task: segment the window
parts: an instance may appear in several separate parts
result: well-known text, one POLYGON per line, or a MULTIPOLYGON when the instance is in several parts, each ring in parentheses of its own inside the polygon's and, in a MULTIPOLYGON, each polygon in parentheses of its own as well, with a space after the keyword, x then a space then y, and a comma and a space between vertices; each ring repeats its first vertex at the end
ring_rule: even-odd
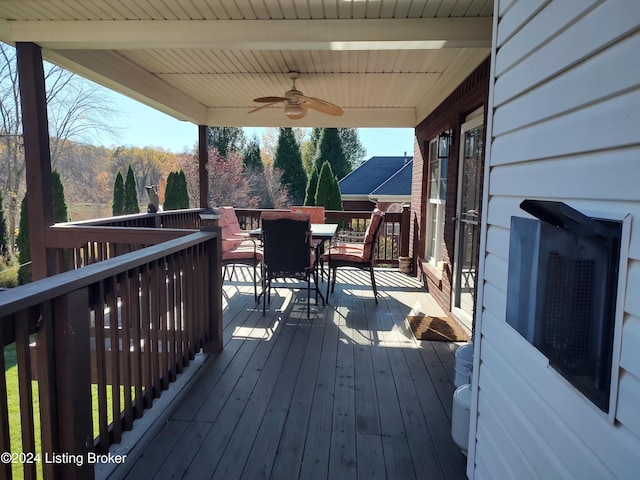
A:
POLYGON ((435 138, 429 142, 429 188, 428 197, 426 203, 427 223, 427 227, 425 251, 425 258, 431 263, 441 269, 443 265, 444 221, 446 189, 447 165, 447 158, 442 158, 438 157, 438 139, 435 138))

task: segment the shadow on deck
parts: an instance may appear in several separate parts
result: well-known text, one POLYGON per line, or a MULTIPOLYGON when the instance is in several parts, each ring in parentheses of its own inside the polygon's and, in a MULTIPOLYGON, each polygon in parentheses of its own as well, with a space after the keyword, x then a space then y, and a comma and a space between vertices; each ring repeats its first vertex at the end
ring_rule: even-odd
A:
POLYGON ((224 351, 204 363, 190 390, 160 429, 137 458, 127 458, 125 471, 116 471, 114 476, 130 479, 156 478, 229 479, 403 479, 465 479, 465 459, 450 436, 455 344, 416 341, 404 320, 412 310, 437 315, 442 313, 416 279, 391 270, 376 270, 381 300, 376 308, 366 273, 354 270, 341 271, 328 307, 312 306, 311 316, 307 319, 305 290, 277 289, 265 317, 253 299, 253 288, 247 269, 238 268, 233 282, 226 281, 224 292, 224 351))

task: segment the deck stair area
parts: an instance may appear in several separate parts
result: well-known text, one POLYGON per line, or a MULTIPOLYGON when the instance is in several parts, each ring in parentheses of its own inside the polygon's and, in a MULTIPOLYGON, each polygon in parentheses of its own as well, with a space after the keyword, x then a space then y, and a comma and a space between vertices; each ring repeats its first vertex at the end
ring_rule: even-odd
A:
POLYGON ((390 269, 377 269, 380 296, 377 308, 365 272, 348 269, 341 271, 328 307, 314 306, 307 319, 304 290, 276 289, 266 317, 254 301, 252 279, 248 268, 240 267, 234 281, 224 286, 224 350, 204 363, 196 380, 160 429, 137 445, 136 450, 109 478, 276 479, 316 478, 331 479, 465 479, 465 459, 453 442, 450 434, 455 344, 415 341, 405 319, 409 313, 443 314, 416 279, 390 269))

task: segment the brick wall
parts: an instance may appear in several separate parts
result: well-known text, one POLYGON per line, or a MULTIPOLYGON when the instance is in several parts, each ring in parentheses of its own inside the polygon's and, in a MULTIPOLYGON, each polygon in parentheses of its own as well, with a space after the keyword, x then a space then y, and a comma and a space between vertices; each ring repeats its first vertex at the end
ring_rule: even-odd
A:
POLYGON ((410 247, 410 254, 417 268, 416 273, 420 277, 441 307, 447 311, 451 310, 451 295, 453 276, 453 265, 455 246, 455 223, 458 176, 458 157, 461 126, 468 115, 484 105, 486 119, 487 107, 490 63, 488 57, 468 78, 424 120, 415 128, 414 147, 414 158, 412 184, 410 247), (447 175, 447 189, 445 201, 445 215, 444 238, 445 248, 443 254, 446 265, 441 272, 424 260, 426 225, 425 199, 428 198, 428 183, 429 175, 427 158, 429 141, 448 129, 454 131, 454 138, 450 150, 447 175))

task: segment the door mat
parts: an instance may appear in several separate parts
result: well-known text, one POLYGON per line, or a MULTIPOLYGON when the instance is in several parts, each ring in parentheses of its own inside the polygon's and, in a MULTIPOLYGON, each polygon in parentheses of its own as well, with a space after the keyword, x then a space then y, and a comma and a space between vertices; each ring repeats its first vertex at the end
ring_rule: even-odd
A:
POLYGON ((464 341, 466 342, 470 340, 469 336, 457 322, 447 317, 436 317, 425 315, 415 315, 406 317, 417 340, 441 341, 456 342, 464 341))

